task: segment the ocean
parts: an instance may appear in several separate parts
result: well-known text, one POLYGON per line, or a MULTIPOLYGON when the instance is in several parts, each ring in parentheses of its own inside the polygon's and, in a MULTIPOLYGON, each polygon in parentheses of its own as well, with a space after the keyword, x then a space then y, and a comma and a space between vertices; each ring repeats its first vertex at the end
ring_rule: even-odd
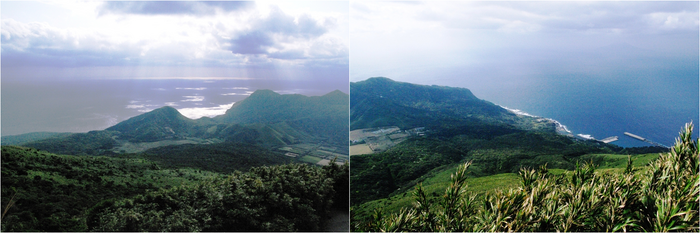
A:
MULTIPOLYGON (((319 96, 335 90, 331 85, 325 86, 305 81, 265 81, 226 79, 124 79, 90 80, 77 80, 11 81, 2 81, 2 91, 1 132, 3 136, 35 132, 86 132, 92 130, 102 130, 130 118, 163 106, 172 106, 189 118, 211 117, 223 114, 236 102, 242 100, 258 89, 269 89, 281 94, 300 94, 310 96, 319 96)), ((340 90, 347 93, 349 90, 340 90)))
POLYGON ((575 134, 584 134, 599 139, 617 135, 619 140, 611 143, 625 147, 650 146, 651 144, 625 136, 625 131, 671 147, 684 124, 692 121, 694 125, 694 136, 697 137, 700 111, 697 60, 694 65, 682 66, 675 70, 620 70, 616 72, 595 75, 591 74, 551 74, 528 84, 503 89, 487 88, 473 90, 478 97, 509 108, 516 109, 534 115, 553 119, 559 121, 575 134))

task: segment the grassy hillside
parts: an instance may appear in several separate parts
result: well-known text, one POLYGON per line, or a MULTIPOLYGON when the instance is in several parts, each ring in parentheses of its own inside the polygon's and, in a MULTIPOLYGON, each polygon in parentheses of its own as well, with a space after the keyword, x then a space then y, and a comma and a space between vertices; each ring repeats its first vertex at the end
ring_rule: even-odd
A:
POLYGON ((468 175, 471 168, 471 162, 457 166, 448 167, 415 187, 413 192, 403 194, 353 207, 353 231, 557 231, 698 231, 700 204, 700 177, 698 173, 699 141, 691 138, 692 125, 688 125, 681 134, 676 144, 669 152, 662 154, 645 154, 628 157, 616 154, 588 154, 580 157, 590 162, 578 165, 571 171, 548 169, 542 165, 538 169, 522 168, 517 174, 511 173, 475 178, 468 175))
POLYGON ((353 171, 351 177, 352 190, 359 190, 353 192, 352 199, 353 205, 358 205, 364 202, 389 196, 410 189, 415 185, 450 165, 465 161, 473 161, 472 174, 476 176, 484 176, 502 173, 515 173, 522 167, 536 167, 547 163, 550 168, 565 169, 573 170, 577 161, 581 160, 580 155, 592 153, 612 153, 619 148, 590 141, 581 141, 553 133, 547 132, 529 132, 516 130, 514 134, 507 131, 487 131, 495 128, 485 128, 481 133, 460 134, 449 137, 449 133, 471 132, 467 130, 441 131, 425 137, 409 139, 382 153, 367 155, 356 155, 352 156, 353 171))
MULTIPOLYGON (((476 169, 474 164, 472 164, 468 173, 470 177, 466 179, 466 191, 476 194, 482 197, 488 192, 493 192, 499 190, 503 191, 520 187, 521 179, 517 173, 502 173, 488 176, 476 177, 472 173, 476 169)), ((355 220, 359 222, 368 220, 375 210, 381 210, 387 213, 393 213, 397 212, 402 208, 408 208, 412 207, 415 197, 411 194, 418 185, 413 185, 404 192, 398 193, 387 198, 370 201, 354 207, 353 212, 355 220)), ((457 170, 460 164, 454 164, 440 168, 431 173, 426 175, 427 178, 421 182, 422 188, 426 194, 428 194, 430 199, 437 199, 443 194, 445 189, 450 185, 450 178, 457 170)), ((596 173, 614 173, 619 174, 623 173, 627 165, 628 155, 612 154, 588 154, 580 157, 581 163, 592 161, 597 167, 596 173)), ((656 153, 650 154, 642 154, 632 156, 633 166, 640 170, 648 170, 648 165, 660 156, 656 153)), ((572 175, 571 171, 563 169, 549 169, 549 172, 554 175, 566 174, 569 179, 572 175)))

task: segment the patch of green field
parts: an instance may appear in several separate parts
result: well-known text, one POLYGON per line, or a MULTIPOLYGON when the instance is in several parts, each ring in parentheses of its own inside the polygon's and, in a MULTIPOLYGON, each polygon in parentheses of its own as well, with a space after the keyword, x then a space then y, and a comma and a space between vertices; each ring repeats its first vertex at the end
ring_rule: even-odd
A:
MULTIPOLYGON (((586 161, 592 160, 594 163, 599 164, 598 169, 615 168, 620 168, 624 169, 626 167, 628 155, 606 154, 591 154, 589 155, 585 155, 581 157, 581 160, 586 161)), ((647 165, 652 161, 659 157, 659 153, 652 153, 648 154, 633 155, 631 156, 633 163, 633 167, 643 167, 647 165)))
POLYGON ((137 153, 145 151, 149 149, 166 146, 170 145, 193 144, 200 144, 208 142, 204 140, 190 139, 186 139, 184 140, 164 140, 153 142, 141 142, 139 143, 125 142, 119 147, 114 149, 115 152, 120 153, 137 153))
POLYGON ((324 150, 316 150, 316 152, 320 152, 319 153, 333 157, 347 157, 347 155, 333 152, 324 150))
POLYGON ((300 161, 310 163, 315 164, 322 160, 321 158, 316 157, 306 155, 308 156, 304 156, 299 159, 300 161))
POLYGON ((297 144, 289 145, 295 148, 301 149, 304 150, 310 150, 316 148, 317 145, 316 144, 304 143, 299 143, 301 144, 297 144))
MULTIPOLYGON (((520 183, 520 179, 518 175, 513 173, 504 173, 482 177, 468 178, 467 181, 468 186, 466 191, 477 194, 483 194, 488 191, 499 190, 505 190, 519 187, 520 183)), ((413 187, 407 191, 393 196, 389 198, 380 199, 368 202, 356 207, 353 211, 359 215, 371 214, 374 209, 381 208, 387 213, 393 213, 405 207, 410 207, 415 199, 412 193, 416 187, 413 187)), ((434 198, 443 195, 445 190, 450 182, 450 176, 456 172, 456 165, 438 173, 422 182, 423 188, 426 194, 434 198)), ((555 170, 560 170, 562 171, 551 172, 555 174, 564 172, 564 169, 550 169, 550 171, 555 170)))

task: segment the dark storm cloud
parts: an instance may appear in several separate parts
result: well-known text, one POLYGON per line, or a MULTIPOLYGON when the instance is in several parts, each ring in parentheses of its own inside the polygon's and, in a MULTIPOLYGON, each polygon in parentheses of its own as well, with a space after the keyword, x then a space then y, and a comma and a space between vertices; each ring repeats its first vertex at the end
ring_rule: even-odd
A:
POLYGON ((180 1, 139 1, 135 2, 125 1, 110 1, 103 3, 99 10, 100 14, 129 14, 152 15, 209 15, 214 14, 218 11, 225 11, 227 12, 241 10, 253 5, 255 2, 231 1, 202 2, 180 1))
POLYGON ((262 54, 266 53, 266 49, 274 45, 274 42, 269 34, 262 31, 254 31, 241 35, 231 40, 231 44, 230 51, 234 53, 241 54, 262 54))
MULTIPOLYGON (((335 22, 331 20, 326 20, 322 23, 306 15, 302 15, 296 19, 292 16, 284 13, 278 8, 272 8, 269 16, 254 23, 250 30, 240 33, 227 41, 229 45, 228 50, 235 54, 246 54, 265 55, 270 58, 285 59, 299 59, 308 57, 304 51, 299 49, 284 49, 280 44, 285 42, 296 41, 305 41, 312 40, 319 37, 328 32, 329 28, 334 26, 335 22)), ((344 47, 342 44, 337 46, 344 47)))

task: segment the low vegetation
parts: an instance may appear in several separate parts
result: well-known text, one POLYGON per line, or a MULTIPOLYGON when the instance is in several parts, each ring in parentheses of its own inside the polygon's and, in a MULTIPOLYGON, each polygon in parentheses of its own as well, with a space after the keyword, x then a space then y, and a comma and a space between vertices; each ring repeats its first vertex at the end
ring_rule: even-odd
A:
POLYGON ((165 168, 174 168, 187 167, 227 174, 236 171, 247 171, 253 167, 279 165, 294 161, 288 157, 258 145, 244 143, 222 142, 223 143, 205 144, 189 144, 165 146, 150 149, 140 154, 133 155, 136 157, 141 157, 158 163, 165 168))
POLYGON ((335 172, 348 174, 337 167, 325 169, 301 164, 289 164, 278 166, 253 168, 247 173, 237 172, 225 177, 212 179, 187 186, 181 186, 170 189, 163 189, 134 197, 115 201, 105 201, 90 209, 87 221, 88 228, 93 231, 316 231, 320 230, 334 200, 335 193, 335 172))
POLYGON ((513 189, 496 189, 481 195, 468 191, 467 172, 472 163, 468 162, 459 166, 451 176, 449 185, 439 197, 431 198, 422 185, 418 185, 412 193, 414 200, 411 206, 389 214, 378 208, 368 220, 353 219, 352 230, 357 231, 632 231, 699 231, 700 176, 698 172, 699 140, 692 140, 692 124, 688 124, 669 152, 662 154, 655 160, 648 159, 648 167, 638 168, 629 156, 624 169, 618 171, 596 171, 597 165, 592 162, 578 163, 573 171, 555 174, 544 165, 536 169, 521 168, 518 173, 520 186, 513 189))
POLYGON ((30 148, 14 146, 2 146, 1 231, 137 231, 218 230, 225 231, 248 230, 281 230, 286 231, 319 230, 333 202, 340 207, 348 204, 348 165, 340 166, 333 164, 323 167, 300 164, 293 164, 252 168, 248 173, 236 172, 229 175, 195 168, 186 168, 154 162, 139 156, 125 156, 121 158, 98 156, 84 156, 58 155, 30 148))

